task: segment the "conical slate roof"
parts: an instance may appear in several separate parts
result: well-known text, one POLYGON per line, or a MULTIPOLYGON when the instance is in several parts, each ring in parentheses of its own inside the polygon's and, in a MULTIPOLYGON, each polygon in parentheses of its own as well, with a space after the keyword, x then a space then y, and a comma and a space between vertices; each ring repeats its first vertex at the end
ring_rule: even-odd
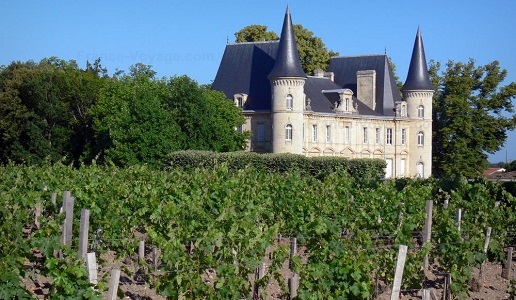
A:
POLYGON ((293 26, 292 23, 289 8, 287 7, 284 20, 275 64, 268 78, 287 77, 297 77, 306 78, 306 75, 301 66, 296 44, 293 26))
POLYGON ((415 41, 410 64, 408 72, 407 78, 402 88, 402 91, 419 90, 435 90, 431 83, 427 67, 426 59, 424 49, 423 42, 419 26, 418 29, 415 41))

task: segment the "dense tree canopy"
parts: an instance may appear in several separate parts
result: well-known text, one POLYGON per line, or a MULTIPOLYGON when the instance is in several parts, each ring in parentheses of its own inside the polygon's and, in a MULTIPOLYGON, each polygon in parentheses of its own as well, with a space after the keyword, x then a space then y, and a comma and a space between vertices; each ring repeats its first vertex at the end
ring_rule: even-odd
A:
POLYGON ((20 62, 14 62, 0 71, 0 161, 5 162, 9 160, 16 162, 37 163, 45 159, 54 161, 66 156, 70 160, 78 159, 87 145, 92 140, 91 121, 88 114, 89 107, 94 103, 103 84, 103 70, 98 61, 93 65, 88 64, 87 70, 81 70, 74 61, 67 62, 53 57, 37 63, 30 61, 24 63, 20 62))
POLYGON ((236 42, 243 42, 266 41, 271 41, 279 39, 278 35, 274 32, 267 30, 267 26, 261 25, 250 25, 245 27, 236 33, 235 32, 236 42))
POLYGON ((508 72, 500 68, 499 63, 495 61, 483 66, 475 66, 475 61, 471 60, 466 63, 449 61, 446 65, 446 69, 442 72, 439 63, 431 62, 430 71, 433 83, 437 90, 434 97, 433 106, 433 175, 441 177, 450 177, 461 176, 472 177, 479 176, 488 165, 487 153, 493 153, 499 150, 505 143, 507 136, 506 131, 516 128, 516 118, 514 114, 512 101, 516 95, 516 83, 512 82, 507 85, 501 86, 508 72))
MULTIPOLYGON (((314 70, 319 69, 326 70, 332 56, 338 55, 338 52, 328 51, 321 38, 314 36, 314 33, 300 25, 294 25, 294 31, 298 50, 302 67, 307 74, 312 75, 314 70)), ((277 34, 267 30, 267 26, 259 25, 250 25, 235 33, 236 41, 237 42, 267 41, 279 39, 277 34)))
POLYGON ((76 164, 89 163, 95 158, 99 161, 109 160, 119 165, 141 164, 146 163, 156 165, 163 161, 167 154, 177 150, 198 149, 216 151, 230 151, 241 150, 245 145, 246 134, 236 133, 235 128, 244 122, 240 109, 223 95, 198 84, 186 76, 158 79, 150 66, 139 64, 131 66, 127 75, 118 71, 110 78, 98 60, 93 64, 88 63, 85 69, 79 68, 75 61, 66 61, 50 57, 39 62, 13 62, 8 66, 0 67, 0 164, 10 162, 33 164, 47 160, 54 161, 63 159, 76 164))

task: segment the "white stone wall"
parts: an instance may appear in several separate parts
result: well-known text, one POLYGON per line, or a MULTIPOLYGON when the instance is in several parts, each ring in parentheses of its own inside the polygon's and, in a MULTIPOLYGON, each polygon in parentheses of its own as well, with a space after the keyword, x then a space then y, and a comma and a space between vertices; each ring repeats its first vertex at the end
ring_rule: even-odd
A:
POLYGON ((242 129, 252 132, 248 147, 249 151, 264 153, 268 152, 281 153, 285 152, 303 154, 307 156, 337 156, 351 158, 378 158, 390 162, 391 170, 388 170, 392 177, 418 177, 417 163, 422 163, 424 167, 423 177, 428 178, 431 174, 431 160, 432 150, 431 137, 432 133, 431 106, 431 93, 421 94, 422 93, 404 94, 404 98, 407 102, 407 117, 389 117, 367 116, 344 114, 326 114, 304 111, 300 104, 304 106, 304 95, 300 96, 300 92, 291 86, 281 86, 273 95, 282 100, 276 103, 272 112, 264 112, 244 111, 246 122, 242 129), (293 124, 292 141, 285 141, 285 124, 293 124), (286 109, 285 96, 290 93, 294 97, 292 110, 286 109), (417 108, 421 103, 425 106, 424 119, 417 118, 417 108), (418 145, 418 135, 420 131, 424 132, 424 145, 418 145), (317 126, 317 139, 313 141, 313 125, 317 126), (367 128, 368 139, 364 143, 364 128, 367 128), (389 141, 387 136, 389 129, 393 133, 389 141), (379 132, 379 140, 376 135, 377 128, 379 132), (330 132, 327 140, 327 127, 330 132), (259 134, 260 126, 264 132, 259 134), (347 126, 350 130, 347 138, 347 126), (299 97, 303 100, 296 102, 299 97), (262 135, 261 141, 258 135, 262 135))

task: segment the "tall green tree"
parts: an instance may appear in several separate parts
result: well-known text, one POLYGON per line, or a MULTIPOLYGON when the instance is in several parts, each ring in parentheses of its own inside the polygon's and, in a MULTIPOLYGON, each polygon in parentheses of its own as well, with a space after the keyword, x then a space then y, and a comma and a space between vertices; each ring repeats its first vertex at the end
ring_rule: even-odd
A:
POLYGON ((516 97, 516 83, 502 84, 508 72, 500 68, 498 60, 482 66, 476 66, 473 59, 466 63, 449 61, 446 65, 446 69, 442 72, 440 64, 432 61, 429 70, 434 85, 437 89, 433 102, 433 175, 440 177, 453 177, 458 176, 473 177, 481 175, 483 170, 488 166, 487 153, 493 153, 499 150, 504 144, 507 138, 507 131, 516 128, 516 117, 514 113, 512 100, 516 97))
POLYGON ((220 152, 224 152, 242 150, 246 143, 247 134, 237 132, 235 128, 244 123, 244 119, 239 108, 235 106, 233 102, 226 98, 224 94, 220 92, 211 90, 207 87, 198 85, 198 83, 186 76, 177 76, 170 79, 169 84, 171 92, 171 96, 168 100, 169 105, 173 112, 175 119, 187 138, 185 142, 184 149, 201 150, 208 150, 220 152))
MULTIPOLYGON (((320 69, 326 70, 330 61, 331 57, 339 55, 339 53, 328 50, 321 38, 315 36, 313 32, 305 28, 301 25, 294 25, 294 31, 301 64, 306 74, 313 74, 313 70, 320 69)), ((236 33, 235 32, 236 42, 270 41, 279 39, 278 35, 271 31, 267 31, 267 26, 261 25, 251 25, 245 27, 236 33)))
POLYGON ((5 162, 9 160, 20 163, 38 163, 47 158, 53 161, 66 157, 71 161, 78 162, 82 152, 92 139, 91 121, 88 117, 87 111, 95 101, 102 84, 102 69, 98 60, 86 70, 79 69, 75 61, 66 61, 52 57, 36 63, 32 61, 24 62, 14 62, 0 71, 0 161, 5 162))
POLYGON ((108 160, 120 166, 134 165, 147 163, 158 167, 164 161, 168 153, 182 149, 185 137, 173 116, 172 112, 168 108, 166 100, 171 96, 166 80, 158 80, 153 78, 154 74, 148 66, 139 64, 131 67, 130 75, 114 76, 102 91, 98 102, 91 111, 94 122, 96 144, 91 156, 96 156, 101 162, 108 160))

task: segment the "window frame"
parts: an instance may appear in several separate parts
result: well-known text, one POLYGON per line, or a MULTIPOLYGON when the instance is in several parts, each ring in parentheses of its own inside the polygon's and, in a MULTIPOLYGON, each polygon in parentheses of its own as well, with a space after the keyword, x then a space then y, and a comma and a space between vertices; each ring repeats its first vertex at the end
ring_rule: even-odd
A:
POLYGON ((391 128, 387 128, 386 131, 386 145, 392 145, 393 143, 393 129, 391 128))
POLYGON ((423 105, 419 105, 418 108, 418 118, 420 119, 424 119, 424 112, 425 114, 424 110, 425 110, 423 105))
POLYGON ((285 98, 286 104, 286 109, 289 110, 293 110, 293 98, 292 94, 288 93, 290 94, 287 94, 285 98))
POLYGON ((424 133, 423 131, 419 131, 417 134, 417 145, 420 146, 424 146, 424 133))
POLYGON ((287 124, 285 127, 285 140, 288 141, 292 141, 293 127, 291 124, 287 124))

